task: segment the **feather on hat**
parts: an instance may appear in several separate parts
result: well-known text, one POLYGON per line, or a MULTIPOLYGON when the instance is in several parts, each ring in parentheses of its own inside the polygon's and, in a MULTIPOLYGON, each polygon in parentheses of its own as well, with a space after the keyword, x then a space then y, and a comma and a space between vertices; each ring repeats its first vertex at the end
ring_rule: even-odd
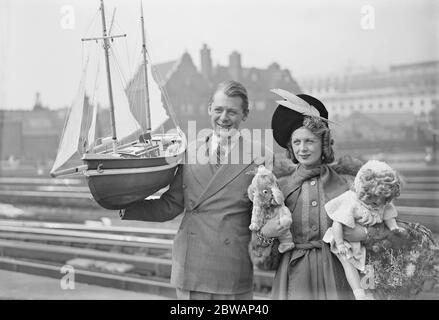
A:
POLYGON ((303 121, 305 116, 316 117, 323 120, 328 126, 328 122, 333 122, 328 120, 328 112, 322 102, 311 96, 304 94, 300 94, 296 95, 282 89, 271 89, 272 92, 282 97, 285 100, 277 100, 278 106, 273 115, 272 120, 273 137, 279 145, 285 149, 293 131, 303 126, 303 121))

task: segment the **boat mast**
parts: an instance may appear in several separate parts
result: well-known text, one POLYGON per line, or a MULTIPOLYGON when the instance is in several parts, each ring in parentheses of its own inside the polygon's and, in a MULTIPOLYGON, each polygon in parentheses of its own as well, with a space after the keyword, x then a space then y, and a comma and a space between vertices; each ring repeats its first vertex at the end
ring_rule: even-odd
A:
MULTIPOLYGON (((112 144, 114 154, 117 148, 117 140, 115 119, 115 115, 113 97, 110 66, 109 59, 109 52, 110 44, 109 42, 110 38, 113 42, 113 38, 126 37, 126 34, 118 35, 107 35, 106 26, 104 5, 103 0, 101 0, 101 5, 100 7, 102 20, 103 32, 103 37, 83 38, 80 40, 84 41, 88 41, 93 40, 91 41, 104 40, 104 45, 103 47, 105 52, 106 68, 108 88, 108 92, 109 98, 111 119, 112 133, 112 144)), ((114 19, 114 12, 113 17, 114 19)))
MULTIPOLYGON (((106 69, 107 73, 108 93, 108 97, 110 101, 111 127, 112 138, 113 144, 113 152, 116 153, 117 145, 116 125, 116 121, 114 115, 113 88, 112 90, 111 81, 110 63, 109 54, 110 44, 109 40, 113 41, 114 38, 126 37, 126 34, 116 35, 118 36, 107 35, 107 27, 105 23, 105 19, 104 0, 101 0, 101 5, 102 27, 102 31, 103 37, 87 38, 82 38, 81 41, 88 41, 92 40, 93 41, 104 40, 105 62, 106 69)), ((114 11, 113 13, 113 20, 114 18, 114 11)))
POLYGON ((142 1, 141 3, 141 18, 142 36, 142 40, 143 62, 144 71, 145 83, 145 96, 146 118, 146 133, 149 133, 151 130, 151 123, 150 104, 149 95, 148 82, 147 63, 148 65, 147 54, 144 25, 143 8, 142 1))
POLYGON ((112 132, 112 139, 113 153, 117 152, 116 151, 117 145, 117 140, 115 120, 115 115, 113 97, 111 78, 109 59, 109 46, 110 48, 109 40, 107 36, 106 25, 105 17, 104 4, 103 0, 101 0, 101 11, 103 31, 104 49, 105 52, 106 68, 107 75, 108 91, 110 107, 111 120, 112 132))

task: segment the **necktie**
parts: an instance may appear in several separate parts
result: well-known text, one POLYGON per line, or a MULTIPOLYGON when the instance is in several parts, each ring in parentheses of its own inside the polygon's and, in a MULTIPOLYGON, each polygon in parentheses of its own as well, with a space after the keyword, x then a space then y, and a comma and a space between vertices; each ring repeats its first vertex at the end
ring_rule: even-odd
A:
POLYGON ((216 152, 216 165, 215 163, 216 168, 219 168, 223 162, 225 157, 225 148, 220 144, 222 143, 218 143, 217 149, 216 152))

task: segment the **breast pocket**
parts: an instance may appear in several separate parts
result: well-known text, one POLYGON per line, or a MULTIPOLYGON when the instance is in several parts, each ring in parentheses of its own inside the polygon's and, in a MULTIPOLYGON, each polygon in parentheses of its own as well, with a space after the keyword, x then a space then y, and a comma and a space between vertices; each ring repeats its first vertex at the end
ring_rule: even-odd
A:
POLYGON ((251 210, 247 210, 249 211, 245 211, 233 214, 228 215, 223 218, 221 231, 223 229, 222 237, 226 238, 233 239, 237 237, 241 237, 250 236, 250 231, 249 227, 251 220, 251 210))

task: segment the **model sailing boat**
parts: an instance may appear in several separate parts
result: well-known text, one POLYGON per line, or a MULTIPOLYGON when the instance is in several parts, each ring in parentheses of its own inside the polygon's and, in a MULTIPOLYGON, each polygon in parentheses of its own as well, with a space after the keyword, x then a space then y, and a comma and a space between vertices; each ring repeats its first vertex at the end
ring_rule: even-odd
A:
POLYGON ((115 210, 123 208, 136 201, 142 200, 170 184, 174 177, 177 166, 182 160, 186 147, 184 135, 175 121, 175 114, 168 102, 168 108, 169 114, 176 127, 175 132, 170 134, 155 133, 168 118, 162 103, 162 91, 152 75, 152 67, 146 47, 144 27, 143 10, 141 6, 142 48, 142 71, 132 80, 131 87, 137 87, 137 92, 141 92, 140 99, 138 93, 135 99, 146 112, 139 112, 144 115, 145 119, 137 119, 140 113, 133 114, 132 109, 133 100, 123 94, 124 99, 115 100, 113 92, 111 68, 109 56, 111 47, 109 42, 127 35, 111 35, 112 22, 108 34, 107 30, 103 0, 100 6, 103 33, 102 37, 81 39, 85 41, 92 40, 97 42, 102 41, 105 53, 105 61, 112 136, 105 139, 95 139, 96 129, 97 105, 95 103, 91 119, 87 119, 84 105, 87 100, 85 95, 84 74, 81 83, 79 93, 68 114, 55 162, 51 171, 52 177, 76 174, 83 174, 87 179, 89 188, 93 197, 99 205, 107 209, 115 210), (65 169, 61 168, 78 152, 84 164, 65 169), (89 126, 88 135, 84 128, 89 126))

